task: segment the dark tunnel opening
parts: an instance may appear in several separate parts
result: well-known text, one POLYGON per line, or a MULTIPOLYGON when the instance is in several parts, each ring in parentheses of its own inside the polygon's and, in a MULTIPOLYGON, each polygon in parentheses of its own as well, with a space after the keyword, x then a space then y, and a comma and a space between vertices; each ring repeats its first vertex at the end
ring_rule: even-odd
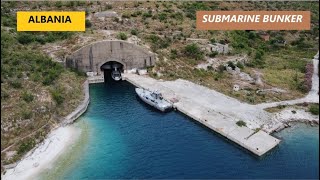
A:
POLYGON ((106 84, 106 82, 115 81, 120 81, 122 78, 121 73, 125 72, 124 71, 123 66, 124 68, 123 64, 120 63, 115 61, 109 61, 105 63, 99 68, 104 72, 104 80, 106 84))

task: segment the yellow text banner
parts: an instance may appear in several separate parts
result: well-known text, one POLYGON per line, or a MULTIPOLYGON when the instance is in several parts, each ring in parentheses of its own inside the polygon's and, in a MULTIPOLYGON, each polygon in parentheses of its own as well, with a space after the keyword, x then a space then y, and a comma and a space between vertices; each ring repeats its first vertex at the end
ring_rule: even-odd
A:
POLYGON ((21 11, 17 12, 17 31, 85 31, 85 11, 67 11, 63 12, 51 11, 21 11))

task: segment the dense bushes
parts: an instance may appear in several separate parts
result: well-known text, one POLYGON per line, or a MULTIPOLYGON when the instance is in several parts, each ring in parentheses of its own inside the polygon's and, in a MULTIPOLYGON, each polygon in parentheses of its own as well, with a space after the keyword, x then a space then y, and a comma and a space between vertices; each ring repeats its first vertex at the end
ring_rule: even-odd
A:
POLYGON ((24 141, 19 147, 17 153, 19 154, 23 154, 27 152, 32 149, 35 145, 35 141, 32 139, 28 139, 24 141))
POLYGON ((17 39, 20 44, 29 44, 33 42, 37 42, 41 44, 43 44, 53 42, 57 40, 62 40, 70 38, 74 33, 72 32, 19 32, 17 36, 17 39))
MULTIPOLYGON (((23 75, 22 72, 28 77, 32 80, 37 82, 41 82, 45 85, 49 85, 55 81, 64 70, 63 66, 57 62, 53 62, 49 57, 38 53, 23 47, 20 47, 19 43, 17 43, 18 39, 10 38, 9 34, 3 31, 2 30, 1 41, 1 48, 2 46, 1 55, 1 59, 2 63, 1 68, 1 74, 3 82, 8 82, 11 87, 18 89, 22 88, 22 81, 21 79, 23 75), (12 51, 13 46, 18 46, 19 51, 12 51)), ((19 37, 26 37, 33 34, 24 33, 19 37)), ((30 41, 24 41, 27 39, 22 38, 25 43, 30 41)))
POLYGON ((183 53, 188 57, 194 58, 194 59, 198 60, 202 60, 204 58, 204 54, 201 50, 199 46, 197 44, 193 43, 194 44, 190 44, 186 46, 185 47, 183 53))
POLYGON ((19 33, 17 37, 17 41, 18 39, 19 43, 24 44, 28 44, 34 42, 35 39, 33 35, 29 33, 26 33, 22 32, 24 33, 19 33))
POLYGON ((196 11, 200 10, 204 11, 206 10, 210 10, 210 6, 209 8, 204 2, 184 2, 182 6, 183 10, 188 18, 193 19, 195 20, 196 18, 196 11))
POLYGON ((291 45, 296 46, 301 49, 309 48, 313 47, 312 45, 307 42, 306 42, 304 37, 300 37, 299 39, 292 42, 291 45))

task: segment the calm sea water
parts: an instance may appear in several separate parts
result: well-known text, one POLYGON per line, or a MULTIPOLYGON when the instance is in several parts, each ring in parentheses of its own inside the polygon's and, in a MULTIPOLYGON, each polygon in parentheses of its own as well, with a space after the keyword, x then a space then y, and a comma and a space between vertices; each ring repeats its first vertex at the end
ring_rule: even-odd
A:
POLYGON ((87 125, 89 130, 86 142, 76 149, 81 151, 60 174, 65 179, 124 179, 128 178, 145 179, 154 179, 211 178, 276 178, 289 179, 308 178, 319 179, 319 128, 300 124, 276 134, 276 136, 283 139, 280 145, 261 158, 255 156, 225 139, 180 113, 174 111, 167 113, 158 112, 137 99, 132 85, 126 82, 109 85, 99 84, 90 85, 91 102, 87 111, 80 121, 84 121, 87 125))

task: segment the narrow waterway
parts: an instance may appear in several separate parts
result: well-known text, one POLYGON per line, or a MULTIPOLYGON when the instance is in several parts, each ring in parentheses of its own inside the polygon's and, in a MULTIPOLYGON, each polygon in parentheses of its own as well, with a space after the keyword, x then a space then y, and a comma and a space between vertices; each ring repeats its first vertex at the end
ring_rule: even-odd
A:
POLYGON ((303 124, 298 124, 275 135, 283 140, 280 145, 261 158, 256 157, 199 124, 180 113, 174 111, 167 113, 158 112, 137 99, 132 85, 126 82, 106 86, 102 84, 96 84, 90 85, 90 94, 91 100, 88 110, 76 124, 86 124, 78 127, 86 127, 82 143, 73 149, 73 159, 69 154, 63 158, 69 158, 68 163, 62 160, 57 163, 55 168, 44 177, 71 179, 124 179, 128 178, 145 179, 150 179, 213 178, 260 178, 305 179, 310 178, 315 179, 319 178, 319 128, 303 124), (57 174, 54 169, 60 169, 57 174))

